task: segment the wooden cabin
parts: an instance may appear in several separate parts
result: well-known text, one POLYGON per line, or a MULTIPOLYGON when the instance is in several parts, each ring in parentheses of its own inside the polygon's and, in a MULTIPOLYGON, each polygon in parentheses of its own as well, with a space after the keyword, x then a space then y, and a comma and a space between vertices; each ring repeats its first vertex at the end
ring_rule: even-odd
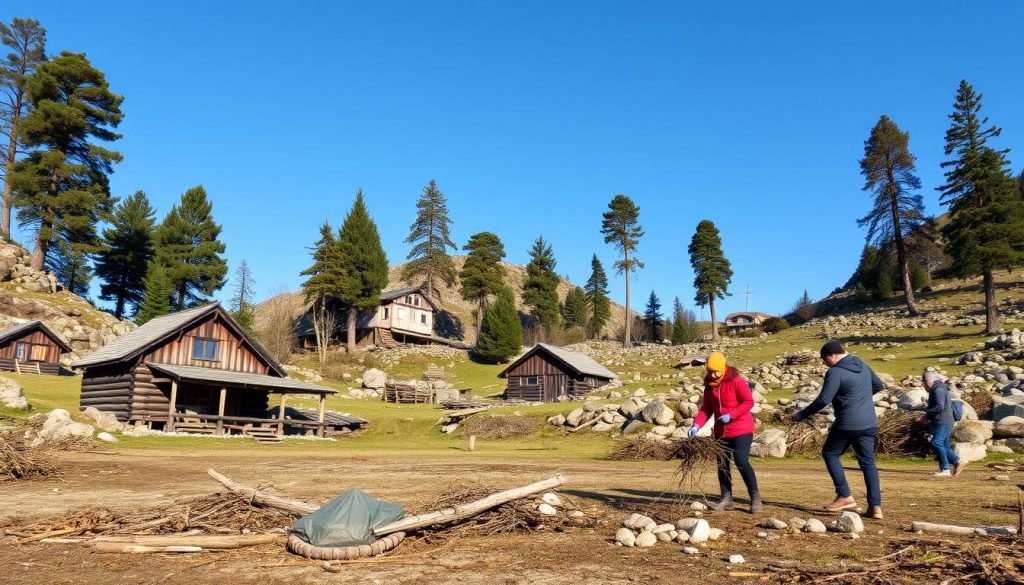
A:
POLYGON ((146 424, 155 428, 217 433, 238 432, 255 436, 282 435, 286 426, 325 435, 324 398, 336 391, 289 378, 282 367, 217 303, 156 318, 75 362, 71 366, 83 370, 80 405, 82 409, 91 406, 114 415, 121 421, 146 424), (286 401, 290 394, 316 395, 319 399, 319 414, 314 421, 287 420, 286 401), (281 395, 277 416, 267 412, 270 394, 281 395))
POLYGON ((725 318, 725 326, 727 331, 732 332, 738 332, 752 329, 759 328, 764 321, 773 316, 759 312, 735 312, 728 314, 725 318))
POLYGON ((516 360, 497 376, 508 379, 505 399, 517 399, 532 402, 551 402, 560 398, 575 399, 605 385, 618 376, 587 355, 566 349, 541 343, 536 345, 516 360))
POLYGON ((42 322, 37 320, 0 330, 0 369, 24 373, 56 375, 60 372, 60 355, 74 351, 72 347, 51 330, 42 322))

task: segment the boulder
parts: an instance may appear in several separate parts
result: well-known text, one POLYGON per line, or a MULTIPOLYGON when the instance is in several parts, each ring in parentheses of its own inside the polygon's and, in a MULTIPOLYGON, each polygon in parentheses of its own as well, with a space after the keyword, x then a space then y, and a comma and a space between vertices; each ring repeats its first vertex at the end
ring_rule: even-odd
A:
POLYGON ((900 409, 907 410, 923 410, 926 408, 928 399, 928 391, 923 389, 914 389, 904 392, 899 398, 898 405, 900 409))
POLYGON ((116 437, 115 437, 109 433, 104 431, 97 434, 96 438, 104 442, 108 442, 112 443, 118 441, 116 437))
POLYGON ((94 407, 90 406, 82 410, 82 415, 89 419, 96 426, 106 431, 119 431, 124 429, 124 424, 117 420, 116 416, 111 413, 100 411, 94 407))
POLYGON ((681 402, 678 406, 678 412, 685 418, 691 418, 695 417, 699 409, 697 405, 689 402, 681 402))
POLYGON ((632 397, 623 402, 623 403, 620 407, 619 411, 623 416, 631 417, 635 415, 639 412, 646 406, 646 402, 637 398, 632 397))
POLYGON ((785 457, 787 446, 787 439, 785 431, 777 429, 768 429, 755 436, 753 445, 751 447, 751 455, 759 457, 785 457))
POLYGON ((598 422, 600 423, 596 423, 591 427, 592 431, 598 433, 609 432, 617 428, 617 425, 603 422, 598 422))
POLYGON ((363 372, 361 377, 362 381, 362 386, 365 388, 375 389, 379 390, 385 387, 387 379, 387 375, 382 371, 374 367, 363 372))
POLYGON ((655 534, 664 533, 677 531, 675 525, 670 523, 664 523, 656 526, 652 531, 655 534))
POLYGON ((648 531, 643 531, 635 538, 635 545, 639 547, 649 547, 654 546, 658 542, 658 538, 652 533, 648 531))
POLYGON ((566 421, 566 417, 560 414, 547 418, 547 422, 553 426, 560 427, 564 425, 566 421))
POLYGON ((710 538, 710 534, 711 528, 707 520, 701 519, 697 519, 697 522, 688 530, 690 543, 698 544, 707 542, 710 538))
POLYGON ((661 401, 655 400, 650 403, 641 410, 640 417, 647 422, 661 426, 666 425, 674 421, 674 414, 672 410, 661 401))
POLYGON ((0 405, 10 408, 23 410, 30 408, 29 403, 23 392, 21 385, 15 380, 5 377, 0 376, 0 405))
POLYGON ((616 542, 624 546, 630 547, 635 546, 636 536, 629 528, 622 527, 616 532, 615 539, 616 542))
POLYGON ((1005 438, 1015 438, 1024 437, 1024 418, 1016 416, 1010 416, 999 419, 995 424, 993 430, 994 437, 1005 438))
POLYGON ((1007 417, 1024 417, 1024 395, 1011 395, 1007 396, 994 396, 992 402, 992 419, 998 421, 1007 417))
POLYGON ((632 420, 625 424, 625 425, 622 429, 622 434, 630 434, 642 431, 645 427, 646 423, 640 420, 632 420))
POLYGON ((982 444, 993 437, 993 421, 965 420, 956 423, 952 435, 955 440, 959 442, 982 444))
POLYGON ((861 517, 856 512, 848 511, 844 511, 836 523, 836 527, 840 532, 849 533, 860 533, 864 531, 864 526, 861 517))
POLYGON ((974 421, 979 420, 979 417, 975 409, 968 403, 962 400, 954 400, 960 403, 963 411, 963 415, 961 420, 974 421))
POLYGON ((822 522, 816 518, 809 518, 803 528, 803 532, 814 533, 823 533, 827 532, 827 529, 823 522, 822 522))
POLYGON ((73 421, 67 411, 63 409, 55 409, 48 414, 44 423, 30 445, 34 447, 67 439, 72 437, 91 438, 95 430, 93 426, 73 421))
POLYGON ((624 527, 635 530, 652 529, 658 525, 654 520, 647 516, 635 513, 630 515, 623 524, 624 527))
POLYGON ((569 413, 566 417, 566 424, 571 427, 577 427, 582 421, 585 411, 581 408, 576 408, 569 413))
POLYGON ((548 516, 553 516, 557 515, 557 510, 551 505, 547 503, 543 503, 538 506, 538 512, 543 515, 548 516))
POLYGON ((984 444, 966 443, 959 443, 954 446, 954 451, 961 460, 965 462, 969 462, 978 461, 984 459, 986 455, 986 450, 984 444))

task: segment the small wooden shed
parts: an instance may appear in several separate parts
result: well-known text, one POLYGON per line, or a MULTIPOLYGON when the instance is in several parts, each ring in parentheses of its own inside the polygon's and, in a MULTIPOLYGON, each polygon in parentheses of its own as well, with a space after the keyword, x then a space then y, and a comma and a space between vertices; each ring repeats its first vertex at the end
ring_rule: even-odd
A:
POLYGON ((0 369, 19 372, 56 375, 60 372, 60 355, 74 350, 42 322, 37 320, 0 330, 0 369))
POLYGON ((580 397, 593 390, 602 387, 618 376, 589 356, 582 353, 541 343, 536 345, 516 360, 497 376, 507 379, 506 399, 518 399, 533 402, 550 402, 562 397, 573 399, 580 397))

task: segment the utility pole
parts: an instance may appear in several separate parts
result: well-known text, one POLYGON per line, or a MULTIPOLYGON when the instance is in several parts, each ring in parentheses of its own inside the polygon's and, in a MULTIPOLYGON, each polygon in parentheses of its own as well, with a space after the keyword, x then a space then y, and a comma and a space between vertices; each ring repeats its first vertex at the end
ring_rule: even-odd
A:
POLYGON ((755 293, 751 291, 750 290, 749 283, 746 287, 745 298, 744 312, 748 312, 749 308, 748 306, 749 304, 749 298, 755 293))

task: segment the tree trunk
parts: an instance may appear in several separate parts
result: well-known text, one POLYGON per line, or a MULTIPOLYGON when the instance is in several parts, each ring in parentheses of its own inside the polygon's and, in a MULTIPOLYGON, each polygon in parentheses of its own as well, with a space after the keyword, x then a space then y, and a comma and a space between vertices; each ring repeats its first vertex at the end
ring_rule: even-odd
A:
POLYGON ((986 320, 986 334, 996 334, 1000 332, 998 309, 996 304, 994 276, 992 269, 987 269, 983 271, 983 285, 985 298, 986 320))
POLYGON ((357 309, 353 306, 349 306, 347 313, 347 332, 346 351, 349 353, 353 353, 356 349, 356 335, 357 309))
POLYGON ((631 344, 630 336, 631 332, 630 299, 629 269, 628 258, 628 251, 624 251, 625 269, 625 323, 624 330, 623 347, 629 348, 631 344))
POLYGON ((475 345, 478 346, 479 344, 480 337, 482 333, 482 322, 484 315, 484 299, 482 298, 478 300, 478 304, 476 324, 476 341, 475 345))
POLYGON ((713 295, 709 302, 711 321, 712 337, 712 341, 719 342, 719 335, 718 333, 716 315, 713 295))
POLYGON ((12 113, 10 132, 10 138, 5 159, 5 167, 6 171, 2 201, 2 216, 0 216, 0 232, 4 238, 10 239, 11 233, 12 199, 12 189, 10 177, 17 153, 17 143, 16 128, 23 106, 23 91, 18 91, 15 97, 12 113))
MULTIPOLYGON (((894 237, 897 249, 898 263, 906 302, 910 316, 917 316, 919 313, 914 296, 909 271, 899 214, 898 199, 898 194, 893 187, 890 187, 890 212, 892 217, 894 237)), ((892 169, 888 168, 889 186, 895 185, 895 180, 892 169)))

